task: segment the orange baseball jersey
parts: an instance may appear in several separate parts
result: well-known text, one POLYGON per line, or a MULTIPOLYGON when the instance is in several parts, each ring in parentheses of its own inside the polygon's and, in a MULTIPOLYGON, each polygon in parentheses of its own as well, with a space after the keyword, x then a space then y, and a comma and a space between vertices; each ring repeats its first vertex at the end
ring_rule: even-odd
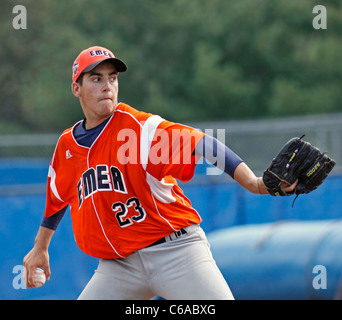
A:
POLYGON ((135 251, 148 246, 163 237, 184 227, 201 222, 201 218, 175 180, 187 181, 192 178, 198 158, 192 154, 196 146, 205 134, 193 128, 167 121, 158 116, 139 111, 121 102, 114 113, 90 148, 78 144, 73 135, 73 130, 77 124, 63 132, 58 141, 49 168, 45 217, 50 217, 70 204, 73 229, 76 241, 81 250, 92 256, 105 259, 125 257, 135 251))

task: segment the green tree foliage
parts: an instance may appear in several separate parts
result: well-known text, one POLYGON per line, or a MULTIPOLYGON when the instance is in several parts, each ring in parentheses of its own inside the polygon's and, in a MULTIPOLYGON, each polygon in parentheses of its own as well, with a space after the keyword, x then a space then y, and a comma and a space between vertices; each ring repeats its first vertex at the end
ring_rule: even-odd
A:
POLYGON ((340 1, 323 1, 327 11, 328 29, 316 31, 311 24, 315 15, 311 11, 317 3, 312 0, 291 1, 285 0, 241 0, 237 1, 219 0, 174 0, 170 1, 146 0, 74 0, 70 1, 26 0, 21 2, 27 8, 27 30, 15 30, 12 26, 14 1, 2 0, 0 6, 1 27, 0 32, 1 47, 0 54, 1 71, 0 78, 0 132, 33 130, 38 132, 59 131, 71 125, 83 116, 78 101, 71 93, 71 66, 78 53, 84 48, 98 44, 109 48, 128 64, 128 72, 120 75, 120 100, 139 108, 178 122, 205 120, 274 117, 290 115, 341 111, 342 47, 342 6, 340 1))

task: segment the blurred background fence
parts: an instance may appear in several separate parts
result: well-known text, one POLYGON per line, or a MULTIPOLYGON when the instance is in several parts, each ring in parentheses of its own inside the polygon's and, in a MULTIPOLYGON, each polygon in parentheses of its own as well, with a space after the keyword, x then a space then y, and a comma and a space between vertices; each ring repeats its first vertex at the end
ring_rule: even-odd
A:
MULTIPOLYGON (((295 136, 299 137, 305 134, 305 139, 325 152, 335 160, 337 164, 333 172, 340 172, 342 168, 342 113, 328 114, 261 120, 260 119, 243 121, 215 121, 188 123, 190 126, 195 127, 216 137, 231 148, 244 159, 255 172, 261 173, 286 141, 295 136)), ((59 134, 40 134, 28 134, 0 135, 0 159, 13 158, 50 158, 55 147, 59 134)))
POLYGON ((305 140, 320 148, 323 152, 327 152, 336 161, 337 165, 335 171, 341 171, 342 149, 342 113, 337 114, 305 116, 277 119, 238 121, 204 122, 193 124, 193 126, 201 128, 204 132, 207 128, 212 128, 213 132, 217 134, 218 130, 223 129, 225 133, 224 142, 243 158, 255 172, 261 173, 287 140, 295 136, 300 137, 305 134, 305 140))

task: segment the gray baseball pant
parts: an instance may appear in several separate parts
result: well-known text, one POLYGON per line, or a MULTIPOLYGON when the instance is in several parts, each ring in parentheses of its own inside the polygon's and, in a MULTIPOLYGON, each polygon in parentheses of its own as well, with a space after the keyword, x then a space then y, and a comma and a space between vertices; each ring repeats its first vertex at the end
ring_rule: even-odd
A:
POLYGON ((234 299, 231 291, 213 259, 205 233, 199 225, 193 225, 183 229, 187 232, 180 236, 175 233, 165 237, 166 242, 139 250, 124 258, 109 260, 101 259, 95 273, 79 297, 79 300, 109 299, 118 300, 135 300, 150 299, 157 296, 172 300, 219 300, 234 299))

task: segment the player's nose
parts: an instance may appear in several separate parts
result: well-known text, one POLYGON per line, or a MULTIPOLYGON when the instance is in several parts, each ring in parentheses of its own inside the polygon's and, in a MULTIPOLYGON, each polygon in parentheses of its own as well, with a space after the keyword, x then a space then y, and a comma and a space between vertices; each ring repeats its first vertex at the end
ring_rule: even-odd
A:
POLYGON ((104 81, 103 84, 102 90, 103 92, 107 92, 111 90, 110 87, 110 81, 108 80, 106 81, 104 81))

